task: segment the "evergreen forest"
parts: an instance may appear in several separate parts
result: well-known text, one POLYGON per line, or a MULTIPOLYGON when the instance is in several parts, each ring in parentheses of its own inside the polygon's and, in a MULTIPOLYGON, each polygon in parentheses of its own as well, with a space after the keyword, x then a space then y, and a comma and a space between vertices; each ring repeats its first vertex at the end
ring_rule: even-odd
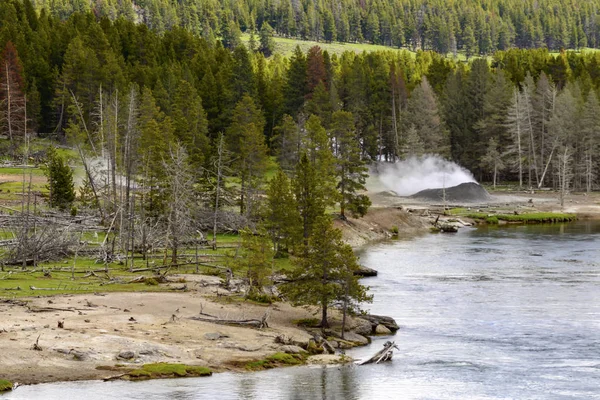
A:
MULTIPOLYGON (((369 300, 354 274, 359 267, 350 247, 342 241, 329 216, 365 216, 371 202, 364 192, 368 165, 436 154, 462 165, 483 182, 509 182, 521 188, 593 191, 598 185, 600 130, 600 52, 574 50, 597 45, 595 0, 580 4, 574 1, 368 1, 274 2, 160 1, 5 0, 0 3, 0 154, 13 165, 43 164, 49 191, 34 195, 48 198, 47 206, 76 215, 82 211, 96 215, 108 233, 102 245, 105 263, 125 254, 125 266, 133 273, 134 253, 146 255, 165 247, 163 265, 178 265, 184 252, 211 232, 215 251, 217 233, 239 232, 242 244, 229 266, 244 271, 249 292, 260 297, 275 258, 292 256, 294 285, 282 286, 289 299, 300 304, 321 305, 321 326, 327 326, 327 308, 335 304, 369 300), (298 46, 289 58, 272 50, 275 35, 329 41, 363 41, 407 48, 373 52, 331 54, 317 45, 304 52, 298 46), (466 61, 445 54, 464 51, 466 61), (251 34, 248 43, 240 42, 241 31, 251 34)), ((25 223, 19 234, 18 246, 8 255, 12 262, 35 263, 58 236, 41 232, 25 223)), ((32 169, 28 181, 23 168, 21 211, 29 218, 32 169)))

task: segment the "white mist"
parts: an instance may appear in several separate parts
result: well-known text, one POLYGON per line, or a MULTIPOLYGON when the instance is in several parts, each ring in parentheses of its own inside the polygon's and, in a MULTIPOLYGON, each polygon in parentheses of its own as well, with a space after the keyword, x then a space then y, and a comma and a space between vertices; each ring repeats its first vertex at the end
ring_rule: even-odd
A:
POLYGON ((379 178, 381 182, 387 189, 392 191, 401 196, 409 196, 422 190, 456 186, 462 183, 471 182, 476 182, 472 174, 466 169, 453 162, 447 160, 437 155, 428 155, 419 157, 413 157, 391 164, 379 164, 377 168, 379 172, 379 178))

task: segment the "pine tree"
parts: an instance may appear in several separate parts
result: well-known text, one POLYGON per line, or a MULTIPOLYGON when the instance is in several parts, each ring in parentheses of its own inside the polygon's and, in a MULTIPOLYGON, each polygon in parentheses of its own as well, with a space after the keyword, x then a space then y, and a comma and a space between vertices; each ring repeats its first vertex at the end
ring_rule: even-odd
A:
POLYGON ((412 93, 407 106, 406 119, 406 123, 415 127, 423 145, 430 152, 439 154, 448 158, 450 151, 450 145, 448 133, 445 128, 440 113, 436 96, 425 75, 421 82, 412 93))
POLYGON ((332 117, 332 129, 331 134, 334 144, 334 154, 336 157, 336 170, 337 186, 340 196, 340 213, 343 219, 345 215, 346 208, 350 209, 355 216, 363 217, 371 203, 367 197, 356 193, 360 190, 366 190, 365 185, 368 170, 365 162, 361 158, 361 151, 357 141, 353 117, 351 113, 343 111, 336 111, 332 117))
POLYGON ((283 90, 285 103, 284 108, 284 112, 292 117, 296 117, 298 113, 304 104, 306 94, 308 93, 307 80, 307 61, 299 46, 297 46, 290 60, 290 64, 287 73, 286 83, 283 90))
POLYGON ((280 256, 286 253, 296 245, 300 240, 302 236, 301 231, 301 220, 293 193, 290 179, 281 168, 277 174, 269 183, 266 193, 267 197, 266 199, 265 226, 271 238, 276 255, 280 256))
POLYGON ((226 133, 226 139, 228 143, 228 149, 237 156, 234 167, 241 181, 240 208, 240 213, 251 217, 257 211, 255 203, 258 199, 258 190, 263 178, 263 174, 267 164, 267 147, 263 136, 264 119, 260 110, 250 96, 244 95, 237 104, 233 112, 233 121, 226 133))
POLYGON ((320 327, 329 328, 328 309, 337 301, 343 301, 347 296, 358 302, 370 301, 371 297, 366 294, 367 288, 361 285, 353 274, 359 267, 356 257, 349 246, 342 241, 341 231, 333 227, 331 219, 324 215, 315 220, 314 231, 307 243, 303 256, 298 258, 290 275, 290 282, 281 288, 289 300, 296 305, 315 305, 321 307, 321 318, 320 327))
POLYGON ((49 198, 49 203, 51 207, 55 207, 64 211, 72 204, 75 199, 75 194, 73 178, 73 172, 70 166, 66 162, 64 157, 59 154, 54 147, 50 147, 47 151, 47 160, 43 170, 48 180, 49 198))
POLYGON ((262 293, 263 287, 269 283, 269 277, 272 271, 273 259, 275 255, 272 245, 266 232, 261 230, 254 232, 248 229, 245 229, 240 232, 241 236, 241 243, 239 251, 233 261, 234 268, 245 271, 248 288, 245 298, 262 300, 262 293))
POLYGON ((180 80, 172 107, 172 115, 174 134, 181 144, 185 146, 186 151, 189 156, 190 163, 196 171, 196 175, 209 155, 210 145, 207 137, 208 131, 208 123, 204 109, 202 106, 202 101, 197 92, 189 82, 180 80))
POLYGON ((260 46, 259 50, 263 53, 265 57, 270 57, 275 50, 274 30, 266 20, 262 25, 260 32, 260 46))
POLYGON ((300 159, 301 146, 302 142, 300 129, 295 122, 292 117, 286 114, 284 115, 280 124, 274 129, 275 133, 272 139, 272 147, 279 165, 285 172, 289 173, 293 171, 300 159))

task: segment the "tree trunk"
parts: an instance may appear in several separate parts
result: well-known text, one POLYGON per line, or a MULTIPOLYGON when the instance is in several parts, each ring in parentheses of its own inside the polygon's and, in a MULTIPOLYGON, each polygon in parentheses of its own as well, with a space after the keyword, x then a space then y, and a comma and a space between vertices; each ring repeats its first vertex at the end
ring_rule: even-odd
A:
POLYGON ((327 316, 328 307, 327 306, 328 302, 326 297, 323 297, 322 302, 322 313, 320 327, 324 329, 329 327, 327 316))

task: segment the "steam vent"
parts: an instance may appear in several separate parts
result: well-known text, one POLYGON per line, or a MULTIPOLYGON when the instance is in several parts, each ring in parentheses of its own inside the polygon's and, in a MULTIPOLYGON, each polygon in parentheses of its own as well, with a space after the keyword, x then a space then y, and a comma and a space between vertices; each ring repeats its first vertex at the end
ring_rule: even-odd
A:
MULTIPOLYGON (((445 197, 447 202, 458 203, 466 203, 485 202, 490 200, 490 195, 483 187, 478 184, 473 182, 464 183, 451 187, 445 189, 445 197)), ((440 202, 444 200, 444 189, 440 188, 423 190, 409 197, 431 202, 440 202)))

